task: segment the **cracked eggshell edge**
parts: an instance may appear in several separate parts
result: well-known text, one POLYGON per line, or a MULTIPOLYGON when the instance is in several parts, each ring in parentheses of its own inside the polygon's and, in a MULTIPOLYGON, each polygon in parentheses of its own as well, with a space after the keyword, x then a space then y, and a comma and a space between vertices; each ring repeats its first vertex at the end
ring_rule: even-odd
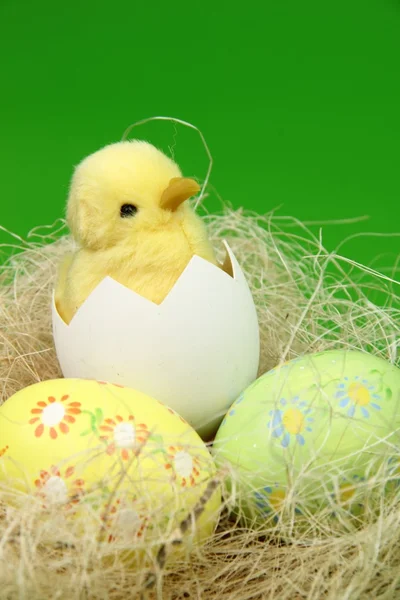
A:
POLYGON ((52 307, 53 336, 58 359, 65 378, 95 379, 118 383, 136 389, 169 405, 188 421, 202 435, 208 436, 215 430, 228 408, 241 392, 257 377, 260 354, 259 328, 255 305, 245 277, 229 245, 223 241, 232 266, 233 277, 198 256, 193 257, 162 304, 157 305, 108 277, 101 282, 81 306, 68 326, 57 311, 53 292, 52 307))

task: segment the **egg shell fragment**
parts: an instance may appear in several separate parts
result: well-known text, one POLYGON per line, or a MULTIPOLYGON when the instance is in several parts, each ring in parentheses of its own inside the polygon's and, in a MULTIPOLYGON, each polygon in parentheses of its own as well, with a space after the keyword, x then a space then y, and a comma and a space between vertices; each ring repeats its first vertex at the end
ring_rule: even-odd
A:
POLYGON ((136 389, 169 405, 185 418, 203 437, 209 439, 216 430, 230 404, 257 377, 260 350, 258 320, 254 302, 243 272, 229 246, 225 244, 232 269, 233 277, 200 257, 194 256, 162 304, 156 305, 108 277, 102 281, 79 309, 68 326, 58 314, 53 298, 53 333, 58 359, 64 376, 68 378, 104 379, 136 389))

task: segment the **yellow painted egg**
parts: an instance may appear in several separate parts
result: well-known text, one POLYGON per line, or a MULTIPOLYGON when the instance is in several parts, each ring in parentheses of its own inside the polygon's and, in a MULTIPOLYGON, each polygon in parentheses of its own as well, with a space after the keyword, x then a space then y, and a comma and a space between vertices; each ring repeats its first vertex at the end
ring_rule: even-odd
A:
POLYGON ((195 542, 205 541, 213 532, 217 522, 221 499, 219 486, 215 482, 216 470, 211 456, 203 441, 187 422, 171 409, 154 399, 131 389, 102 382, 73 379, 58 379, 35 384, 16 393, 0 407, 0 483, 2 495, 15 504, 28 496, 45 511, 59 514, 63 520, 71 518, 71 526, 91 527, 101 543, 131 549, 139 542, 145 540, 147 548, 175 530, 186 520, 194 526, 186 528, 185 537, 195 542))

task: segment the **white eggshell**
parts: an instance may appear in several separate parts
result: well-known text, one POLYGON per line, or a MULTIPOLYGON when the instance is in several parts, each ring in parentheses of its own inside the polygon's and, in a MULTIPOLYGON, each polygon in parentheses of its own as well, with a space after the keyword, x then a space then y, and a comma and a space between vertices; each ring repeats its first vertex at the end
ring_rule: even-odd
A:
POLYGON ((134 388, 169 405, 185 418, 201 435, 208 436, 214 431, 228 408, 241 392, 256 378, 259 364, 259 329, 255 305, 244 275, 232 251, 225 241, 225 246, 232 265, 233 277, 198 256, 193 257, 169 294, 159 306, 108 277, 101 282, 79 309, 68 326, 57 312, 53 296, 53 333, 58 358, 64 377, 105 380, 134 388))

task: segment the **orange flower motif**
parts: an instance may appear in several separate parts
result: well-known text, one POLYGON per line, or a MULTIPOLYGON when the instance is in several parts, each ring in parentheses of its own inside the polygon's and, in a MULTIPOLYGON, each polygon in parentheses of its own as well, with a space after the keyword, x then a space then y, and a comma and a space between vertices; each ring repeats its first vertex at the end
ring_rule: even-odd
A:
POLYGON ((120 384, 112 383, 104 381, 99 381, 96 383, 99 383, 101 385, 111 385, 118 388, 125 389, 125 386, 124 386, 120 384))
POLYGON ((79 478, 73 480, 69 486, 67 480, 72 478, 75 473, 74 466, 67 467, 62 473, 56 466, 51 466, 49 471, 42 470, 38 479, 34 482, 39 494, 43 499, 46 506, 60 504, 64 504, 67 509, 72 508, 73 505, 78 503, 80 499, 84 494, 84 489, 85 481, 79 478))
POLYGON ((144 534, 149 525, 149 517, 143 516, 134 509, 134 500, 128 506, 119 499, 111 505, 108 511, 101 515, 104 526, 109 531, 108 542, 121 541, 131 542, 136 538, 140 539, 144 534))
POLYGON ((169 462, 165 464, 165 468, 172 471, 174 481, 178 481, 182 487, 186 487, 187 485, 194 486, 200 474, 199 468, 200 462, 196 457, 192 457, 188 451, 181 446, 170 446, 168 449, 169 453, 168 456, 169 462))
POLYGON ((187 424, 187 421, 178 413, 169 407, 166 407, 168 411, 169 412, 174 415, 178 417, 183 423, 187 424))
POLYGON ((7 444, 6 446, 1 449, 0 450, 0 457, 1 457, 8 451, 9 447, 7 444))
POLYGON ((67 434, 71 424, 75 423, 75 416, 81 413, 81 402, 68 402, 70 396, 64 395, 59 402, 55 397, 48 397, 47 402, 43 401, 38 401, 36 407, 31 410, 31 414, 35 416, 30 419, 29 423, 34 424, 38 423, 34 432, 36 437, 40 438, 48 427, 50 439, 55 439, 59 436, 56 427, 63 434, 67 434))
POLYGON ((137 455, 138 447, 146 441, 150 433, 146 424, 142 423, 136 425, 134 415, 129 415, 128 419, 124 419, 118 414, 114 419, 110 418, 105 419, 104 424, 99 427, 100 431, 103 432, 101 439, 107 442, 107 453, 111 455, 119 451, 123 460, 128 460, 130 453, 137 455))

